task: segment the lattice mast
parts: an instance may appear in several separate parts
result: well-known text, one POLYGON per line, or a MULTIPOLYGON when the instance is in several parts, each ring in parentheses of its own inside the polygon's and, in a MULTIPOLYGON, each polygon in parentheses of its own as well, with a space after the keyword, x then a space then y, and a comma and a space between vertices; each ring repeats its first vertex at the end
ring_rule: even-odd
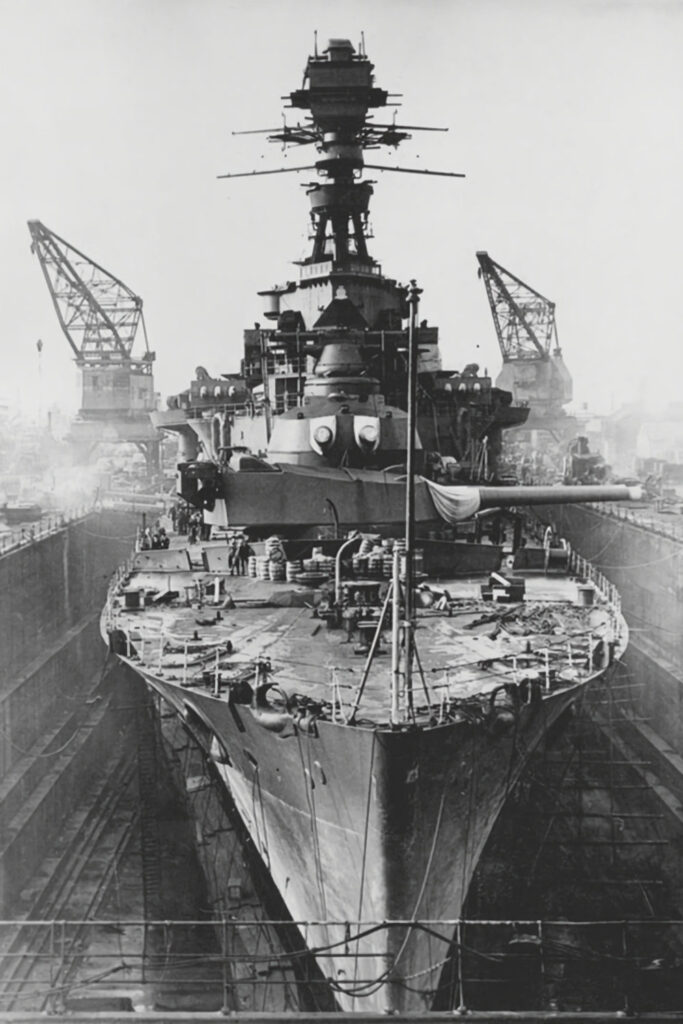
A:
POLYGON ((33 251, 38 257, 60 325, 82 373, 82 391, 81 414, 86 417, 136 416, 154 410, 155 398, 152 370, 155 354, 149 347, 142 309, 142 299, 120 280, 38 221, 28 221, 33 251), (140 329, 144 343, 144 353, 139 357, 133 357, 133 348, 140 329))
POLYGON ((351 259, 367 264, 372 263, 367 250, 369 200, 373 192, 371 181, 360 181, 364 169, 464 178, 464 174, 380 165, 364 162, 364 150, 387 146, 395 148, 402 142, 411 138, 410 131, 441 131, 445 129, 375 122, 371 119, 370 110, 390 105, 390 94, 374 85, 373 64, 368 60, 362 44, 358 53, 346 39, 331 39, 322 56, 317 53, 308 59, 301 89, 295 90, 287 97, 291 108, 311 111, 303 123, 285 124, 279 129, 263 129, 268 141, 280 143, 283 147, 313 145, 320 155, 315 163, 297 167, 219 175, 222 179, 294 171, 316 170, 321 180, 307 186, 311 207, 313 246, 310 257, 303 263, 315 264, 330 258, 336 266, 343 266, 351 259))

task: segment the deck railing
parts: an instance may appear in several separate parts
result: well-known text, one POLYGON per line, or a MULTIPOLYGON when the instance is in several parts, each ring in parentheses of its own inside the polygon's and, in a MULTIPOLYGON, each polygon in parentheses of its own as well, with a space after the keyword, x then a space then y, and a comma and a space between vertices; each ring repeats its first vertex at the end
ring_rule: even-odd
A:
POLYGON ((614 639, 619 640, 622 636, 625 625, 622 613, 621 598, 618 589, 589 561, 573 549, 570 555, 570 569, 578 577, 590 581, 606 602, 611 612, 614 639))
POLYGON ((0 536, 0 556, 18 548, 27 546, 60 531, 68 524, 83 518, 95 510, 96 506, 91 503, 77 506, 73 508, 46 514, 39 520, 29 523, 25 523, 0 536))
POLYGON ((623 504, 602 502, 603 503, 589 503, 587 507, 610 517, 650 532, 683 543, 683 515, 671 514, 670 521, 653 518, 642 514, 642 510, 636 511, 623 504))
POLYGON ((0 556, 22 547, 26 547, 60 531, 70 524, 96 512, 105 511, 120 511, 136 513, 150 512, 159 513, 166 499, 162 496, 142 495, 131 494, 127 496, 111 497, 106 494, 100 498, 58 511, 47 512, 38 520, 21 524, 0 535, 0 556))

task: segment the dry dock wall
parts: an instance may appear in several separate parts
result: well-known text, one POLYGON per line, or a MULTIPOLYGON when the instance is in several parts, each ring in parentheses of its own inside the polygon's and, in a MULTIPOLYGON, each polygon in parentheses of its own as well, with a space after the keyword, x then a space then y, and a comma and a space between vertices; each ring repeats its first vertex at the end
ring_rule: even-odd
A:
POLYGON ((625 678, 631 680, 638 695, 638 712, 657 733, 678 753, 683 753, 683 543, 665 532, 641 526, 627 517, 624 509, 609 514, 587 506, 549 506, 538 510, 541 521, 553 523, 559 534, 567 539, 576 550, 600 570, 619 589, 624 614, 629 625, 630 643, 624 662, 625 678))
POLYGON ((680 661, 683 657, 683 543, 665 532, 643 527, 625 517, 625 513, 606 514, 586 506, 559 506, 545 510, 547 519, 551 516, 559 532, 616 585, 621 594, 623 609, 635 638, 643 638, 647 644, 673 661, 680 661))
POLYGON ((132 514, 108 511, 88 515, 67 524, 50 535, 11 551, 0 558, 0 648, 2 659, 0 683, 2 687, 43 649, 100 607, 106 593, 107 579, 118 562, 131 553, 136 520, 132 514))
POLYGON ((83 781, 106 760, 117 739, 119 718, 107 712, 111 692, 101 680, 107 651, 99 633, 99 613, 104 602, 110 576, 131 551, 137 520, 133 514, 102 510, 73 521, 49 535, 0 556, 0 902, 6 908, 33 871, 77 799, 83 781))

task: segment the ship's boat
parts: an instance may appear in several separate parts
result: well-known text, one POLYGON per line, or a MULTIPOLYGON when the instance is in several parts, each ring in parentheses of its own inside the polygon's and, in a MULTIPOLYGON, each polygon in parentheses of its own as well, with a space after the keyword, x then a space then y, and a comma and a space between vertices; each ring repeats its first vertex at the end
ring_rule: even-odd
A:
POLYGON ((292 105, 311 111, 308 121, 273 134, 280 142, 317 144, 319 182, 309 185, 315 246, 297 282, 264 292, 275 327, 247 331, 242 374, 216 380, 204 371, 157 422, 180 435, 179 493, 203 515, 205 538, 211 525, 230 528, 222 539, 175 538, 168 550, 139 550, 113 581, 101 624, 113 650, 179 715, 213 761, 275 884, 343 1010, 419 1010, 432 1006, 474 869, 498 814, 536 745, 591 682, 607 673, 624 652, 628 637, 616 591, 549 532, 538 544, 524 535, 519 507, 535 503, 629 499, 629 487, 533 488, 495 486, 495 456, 503 428, 526 417, 473 366, 458 374, 441 370, 436 330, 417 320, 418 288, 404 289, 384 277, 366 249, 369 184, 361 180, 364 145, 397 144, 407 132, 367 120, 368 107, 385 105, 387 94, 373 86, 372 65, 345 40, 332 40, 324 54, 309 58, 304 89, 291 94, 292 105))

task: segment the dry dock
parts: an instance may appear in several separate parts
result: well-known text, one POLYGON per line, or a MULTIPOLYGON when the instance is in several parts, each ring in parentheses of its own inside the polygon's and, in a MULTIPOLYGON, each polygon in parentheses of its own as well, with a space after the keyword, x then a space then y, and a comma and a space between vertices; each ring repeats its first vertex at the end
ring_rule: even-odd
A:
MULTIPOLYGON (((108 663, 97 625, 109 574, 129 552, 138 517, 107 510, 77 518, 43 538, 0 556, 2 679, 0 693, 0 800, 3 921, 0 925, 0 1017, 4 1020, 138 1020, 193 1021, 334 1020, 332 997, 273 894, 192 730, 153 704, 140 683, 108 663)), ((470 891, 466 921, 421 923, 417 926, 451 929, 453 959, 442 980, 441 1009, 427 1018, 439 1022, 459 1013, 483 1020, 610 1020, 629 1015, 652 1021, 680 1019, 683 991, 679 977, 683 954, 683 898, 681 778, 677 756, 641 717, 632 666, 608 688, 598 689, 565 731, 537 753, 494 832, 470 891), (636 747, 628 730, 660 748, 668 769, 646 746, 636 747)), ((348 1020, 372 1020, 360 1007, 348 1020)), ((426 1019, 412 1013, 396 1020, 426 1019)))

